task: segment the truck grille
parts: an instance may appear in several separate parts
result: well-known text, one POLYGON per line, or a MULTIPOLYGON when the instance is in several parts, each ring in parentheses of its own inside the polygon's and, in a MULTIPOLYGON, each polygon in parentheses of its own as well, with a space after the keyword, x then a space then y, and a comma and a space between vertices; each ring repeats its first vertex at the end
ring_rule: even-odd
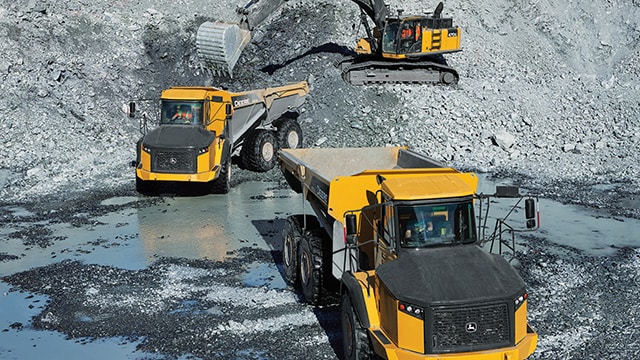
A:
POLYGON ((194 149, 189 149, 176 151, 176 150, 167 151, 163 150, 152 150, 152 158, 151 171, 161 173, 196 173, 196 154, 194 149))
POLYGON ((432 342, 425 344, 429 352, 436 353, 475 351, 510 346, 513 342, 511 335, 508 305, 506 303, 467 308, 452 308, 434 309, 433 314, 434 318, 432 332, 427 331, 431 336, 432 342))

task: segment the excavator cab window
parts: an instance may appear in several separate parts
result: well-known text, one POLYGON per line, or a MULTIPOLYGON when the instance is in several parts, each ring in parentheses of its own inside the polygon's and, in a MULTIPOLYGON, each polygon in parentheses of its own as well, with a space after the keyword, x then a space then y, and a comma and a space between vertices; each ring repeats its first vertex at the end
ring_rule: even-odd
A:
POLYGON ((175 101, 163 100, 162 104, 161 119, 161 124, 175 124, 198 125, 203 125, 203 102, 199 101, 175 101))
POLYGON ((383 52, 397 54, 419 53, 422 48, 421 44, 422 32, 422 24, 420 19, 409 20, 389 22, 386 26, 385 29, 383 41, 383 52))
POLYGON ((424 19, 423 24, 426 28, 431 29, 446 29, 453 28, 453 19, 451 18, 437 18, 429 17, 424 19))

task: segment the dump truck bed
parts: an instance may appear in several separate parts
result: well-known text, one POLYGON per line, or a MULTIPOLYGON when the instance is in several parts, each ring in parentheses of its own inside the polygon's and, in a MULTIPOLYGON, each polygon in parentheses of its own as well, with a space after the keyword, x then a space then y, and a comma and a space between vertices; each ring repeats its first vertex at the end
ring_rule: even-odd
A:
POLYGON ((418 168, 445 168, 444 164, 436 160, 425 157, 404 147, 368 147, 364 148, 317 148, 283 149, 280 154, 281 166, 294 174, 302 168, 320 178, 327 184, 337 177, 351 176, 365 172, 379 172, 388 170, 418 168))
POLYGON ((473 195, 477 187, 477 176, 472 173, 463 173, 438 161, 415 152, 405 147, 371 147, 369 148, 316 148, 284 149, 279 152, 280 167, 287 181, 293 190, 300 193, 307 188, 307 199, 312 201, 319 200, 318 206, 336 218, 341 218, 346 210, 357 209, 370 204, 369 194, 381 189, 388 195, 398 200, 424 200, 444 198, 456 198, 473 195), (384 181, 380 184, 379 177, 384 181))

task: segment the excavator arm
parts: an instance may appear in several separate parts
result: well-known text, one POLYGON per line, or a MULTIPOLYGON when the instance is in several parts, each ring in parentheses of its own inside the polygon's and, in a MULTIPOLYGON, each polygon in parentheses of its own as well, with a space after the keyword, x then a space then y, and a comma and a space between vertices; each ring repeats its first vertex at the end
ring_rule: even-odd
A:
POLYGON ((251 0, 242 7, 239 7, 235 10, 241 19, 239 24, 249 30, 252 30, 259 25, 282 5, 287 0, 251 0))

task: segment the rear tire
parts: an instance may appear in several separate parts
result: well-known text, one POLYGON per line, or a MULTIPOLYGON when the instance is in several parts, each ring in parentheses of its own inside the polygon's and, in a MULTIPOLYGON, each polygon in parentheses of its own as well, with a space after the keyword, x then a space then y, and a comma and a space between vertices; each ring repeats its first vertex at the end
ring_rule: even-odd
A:
POLYGON ((285 280, 288 285, 295 285, 297 280, 298 246, 300 240, 302 236, 297 223, 294 217, 291 216, 287 218, 282 231, 282 257, 285 280))
POLYGON ((322 300, 323 278, 323 254, 321 244, 321 239, 313 233, 309 232, 302 237, 300 241, 298 254, 299 278, 301 288, 305 301, 310 304, 315 306, 320 305, 322 300))
POLYGON ((276 165, 276 154, 278 150, 278 144, 274 132, 263 129, 257 129, 250 133, 242 146, 241 153, 242 162, 246 169, 258 172, 265 172, 270 170, 276 165))
POLYGON ((371 360, 376 358, 369 335, 366 329, 362 327, 355 313, 349 294, 344 294, 343 296, 341 308, 341 317, 343 340, 344 360, 371 360))
POLYGON ((278 143, 281 148, 288 148, 292 149, 301 148, 303 143, 303 136, 301 127, 296 119, 284 117, 276 122, 278 143))

